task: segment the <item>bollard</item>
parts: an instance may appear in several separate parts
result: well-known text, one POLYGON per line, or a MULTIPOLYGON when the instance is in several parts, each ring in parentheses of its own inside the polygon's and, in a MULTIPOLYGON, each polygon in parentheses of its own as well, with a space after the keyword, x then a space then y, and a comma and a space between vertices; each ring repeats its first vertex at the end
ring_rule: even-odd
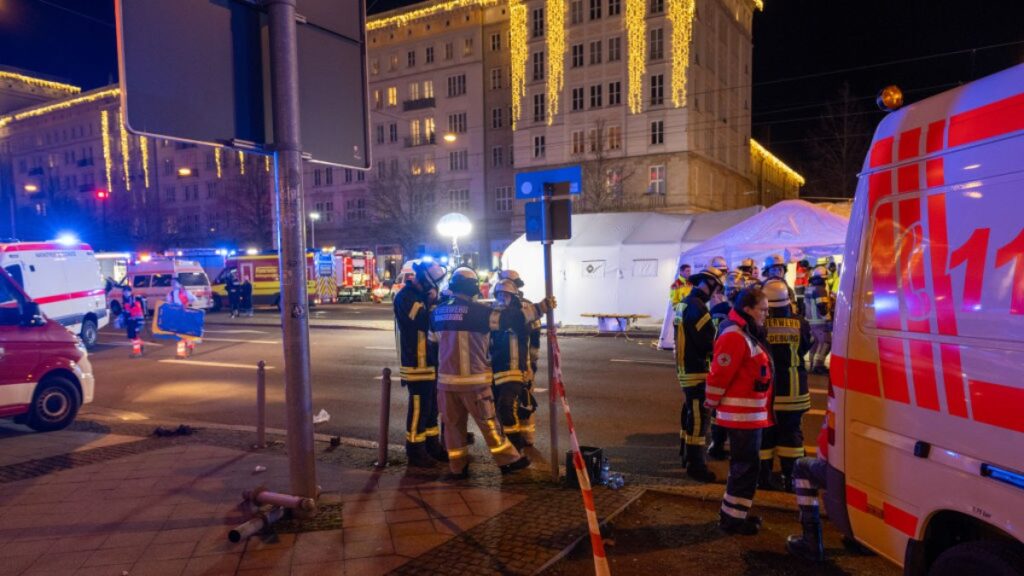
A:
POLYGON ((281 519, 284 514, 284 508, 272 506, 265 506, 260 508, 255 517, 231 530, 228 536, 230 542, 235 543, 245 540, 281 519))
POLYGON ((266 381, 266 377, 265 362, 261 360, 258 364, 257 375, 257 389, 256 393, 257 399, 257 442, 256 447, 261 449, 266 447, 266 399, 265 395, 266 381))
POLYGON ((375 468, 383 468, 387 466, 388 437, 390 410, 391 380, 391 372, 390 368, 384 368, 382 372, 382 383, 381 400, 380 417, 378 441, 378 458, 375 464, 375 468))
POLYGON ((243 499, 258 505, 271 505, 308 512, 316 512, 316 501, 312 498, 307 498, 286 494, 272 492, 261 486, 254 490, 248 491, 244 491, 242 495, 243 499))

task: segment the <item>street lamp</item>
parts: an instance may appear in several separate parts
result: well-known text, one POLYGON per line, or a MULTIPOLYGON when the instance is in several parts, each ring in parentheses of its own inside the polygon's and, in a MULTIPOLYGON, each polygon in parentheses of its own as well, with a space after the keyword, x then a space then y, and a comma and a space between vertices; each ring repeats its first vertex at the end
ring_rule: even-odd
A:
POLYGON ((308 215, 311 222, 311 228, 310 226, 311 234, 311 239, 310 243, 311 247, 315 248, 315 224, 320 218, 320 212, 312 212, 308 215))
POLYGON ((436 226, 437 231, 442 237, 451 238, 452 244, 452 256, 451 260, 454 266, 461 264, 461 259, 458 244, 458 238, 468 236, 472 230, 472 225, 469 219, 463 214, 454 212, 445 215, 439 220, 436 226))

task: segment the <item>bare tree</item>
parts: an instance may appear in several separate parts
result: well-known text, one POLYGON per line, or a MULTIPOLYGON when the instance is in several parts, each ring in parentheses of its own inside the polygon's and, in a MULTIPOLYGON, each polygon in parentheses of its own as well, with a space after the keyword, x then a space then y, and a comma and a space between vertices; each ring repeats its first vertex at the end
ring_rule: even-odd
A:
POLYGON ((609 131, 606 119, 597 119, 589 130, 585 133, 581 151, 577 151, 572 157, 582 164, 582 194, 579 202, 573 204, 577 212, 605 212, 629 209, 630 203, 624 192, 626 181, 633 176, 635 169, 620 159, 611 156, 610 137, 617 140, 620 147, 622 135, 621 131, 616 134, 609 131))
POLYGON ((844 82, 833 99, 826 104, 813 140, 813 152, 816 162, 810 167, 808 185, 804 188, 812 196, 843 198, 852 198, 856 185, 856 179, 861 167, 872 137, 873 118, 878 113, 873 107, 873 98, 856 98, 851 92, 849 84, 844 82))
POLYGON ((370 234, 377 243, 386 244, 398 244, 406 255, 416 254, 418 246, 429 236, 434 222, 439 193, 439 180, 436 173, 428 173, 412 174, 411 171, 393 169, 385 174, 377 173, 373 175, 369 185, 369 204, 374 224, 370 234))
POLYGON ((252 164, 245 173, 224 181, 224 190, 219 194, 217 204, 225 219, 225 228, 230 239, 239 244, 254 244, 260 246, 268 246, 272 243, 273 212, 272 208, 273 194, 272 174, 252 164))

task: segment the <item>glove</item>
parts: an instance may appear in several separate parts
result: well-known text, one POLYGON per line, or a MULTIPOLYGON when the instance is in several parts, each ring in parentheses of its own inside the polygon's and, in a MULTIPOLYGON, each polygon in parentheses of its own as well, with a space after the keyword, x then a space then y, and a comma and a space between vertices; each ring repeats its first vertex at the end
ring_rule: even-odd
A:
POLYGON ((550 296, 545 298, 543 302, 546 307, 545 312, 549 310, 553 310, 557 308, 557 301, 554 296, 550 296))

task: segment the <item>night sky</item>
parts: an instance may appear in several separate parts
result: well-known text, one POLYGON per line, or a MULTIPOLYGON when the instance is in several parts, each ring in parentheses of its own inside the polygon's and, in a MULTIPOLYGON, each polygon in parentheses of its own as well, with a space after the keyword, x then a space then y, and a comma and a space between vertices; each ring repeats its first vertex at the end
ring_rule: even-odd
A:
MULTIPOLYGON (((815 173, 822 146, 835 141, 834 133, 824 126, 823 116, 835 116, 843 84, 847 84, 850 104, 843 115, 860 133, 868 134, 881 116, 874 107, 874 96, 885 84, 898 84, 910 102, 1024 61, 1024 0, 765 0, 766 10, 754 16, 754 85, 752 134, 809 179, 804 194, 818 195, 828 184, 815 173)), ((117 80, 113 3, 101 0, 0 0, 0 65, 11 66, 62 79, 91 90, 117 80)), ((403 0, 368 0, 371 13, 410 3, 403 0)))

